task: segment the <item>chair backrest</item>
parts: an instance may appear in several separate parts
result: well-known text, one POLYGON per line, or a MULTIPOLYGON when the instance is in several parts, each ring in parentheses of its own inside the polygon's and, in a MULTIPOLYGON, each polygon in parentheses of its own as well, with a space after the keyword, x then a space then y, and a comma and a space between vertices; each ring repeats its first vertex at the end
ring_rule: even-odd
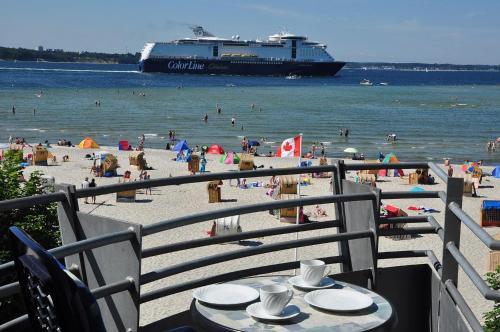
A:
POLYGON ((14 259, 23 297, 32 326, 34 331, 73 331, 78 332, 105 331, 99 307, 94 297, 86 286, 70 272, 63 267, 54 257, 23 231, 16 227, 10 227, 9 231, 12 243, 14 259))
POLYGON ((240 215, 236 215, 234 216, 227 217, 223 218, 220 218, 215 220, 216 226, 215 235, 219 236, 222 235, 236 234, 240 231, 239 220, 240 215))

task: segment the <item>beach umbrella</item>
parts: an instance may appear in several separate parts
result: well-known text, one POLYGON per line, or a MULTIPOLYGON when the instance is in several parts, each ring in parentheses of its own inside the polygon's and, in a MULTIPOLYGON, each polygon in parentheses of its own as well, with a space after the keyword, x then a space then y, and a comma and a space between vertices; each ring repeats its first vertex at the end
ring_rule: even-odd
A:
POLYGON ((478 164, 477 163, 473 163, 469 162, 469 163, 464 164, 461 166, 461 170, 466 173, 472 173, 478 166, 478 164))
POLYGON ((248 142, 248 146, 252 147, 255 146, 260 146, 260 142, 253 140, 249 140, 248 142))
POLYGON ((343 151, 346 153, 350 153, 354 154, 358 153, 358 150, 356 148, 352 148, 351 147, 347 148, 343 151))
POLYGON ((95 149, 99 148, 99 146, 92 138, 88 137, 86 137, 78 144, 79 148, 84 149, 95 149))

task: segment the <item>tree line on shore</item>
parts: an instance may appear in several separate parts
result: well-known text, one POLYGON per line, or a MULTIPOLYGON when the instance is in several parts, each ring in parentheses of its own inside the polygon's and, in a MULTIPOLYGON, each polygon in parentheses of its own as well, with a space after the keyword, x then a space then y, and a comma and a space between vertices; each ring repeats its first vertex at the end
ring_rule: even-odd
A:
POLYGON ((93 52, 75 52, 59 50, 45 50, 41 51, 37 50, 21 48, 16 48, 0 47, 0 59, 12 61, 14 60, 23 61, 36 61, 59 62, 78 62, 101 63, 128 64, 134 64, 138 63, 141 54, 138 52, 134 54, 130 53, 122 54, 116 53, 112 54, 93 52))

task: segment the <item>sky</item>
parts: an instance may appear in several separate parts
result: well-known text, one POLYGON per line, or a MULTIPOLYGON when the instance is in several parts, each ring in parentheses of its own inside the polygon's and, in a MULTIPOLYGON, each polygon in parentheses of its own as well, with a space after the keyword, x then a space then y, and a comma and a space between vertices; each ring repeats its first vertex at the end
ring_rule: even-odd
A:
POLYGON ((146 41, 167 41, 192 36, 188 26, 192 24, 200 25, 217 36, 228 37, 239 35, 241 39, 266 38, 270 35, 285 30, 327 44, 328 50, 337 60, 368 62, 414 62, 468 64, 500 64, 500 0, 481 0, 472 2, 463 0, 279 0, 270 1, 252 0, 195 0, 185 1, 149 0, 145 1, 113 0, 87 0, 83 1, 59 0, 2 0, 2 9, 0 13, 0 46, 34 48, 41 45, 47 48, 60 48, 71 51, 124 52, 139 52, 146 41))

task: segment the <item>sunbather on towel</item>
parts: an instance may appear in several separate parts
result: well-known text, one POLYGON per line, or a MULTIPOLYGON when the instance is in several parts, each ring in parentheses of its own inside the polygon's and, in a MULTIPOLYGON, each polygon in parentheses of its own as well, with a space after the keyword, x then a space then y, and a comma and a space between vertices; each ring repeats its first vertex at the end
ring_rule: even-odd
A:
POLYGON ((316 217, 326 217, 328 216, 325 209, 322 208, 318 205, 316 205, 314 215, 316 217))

